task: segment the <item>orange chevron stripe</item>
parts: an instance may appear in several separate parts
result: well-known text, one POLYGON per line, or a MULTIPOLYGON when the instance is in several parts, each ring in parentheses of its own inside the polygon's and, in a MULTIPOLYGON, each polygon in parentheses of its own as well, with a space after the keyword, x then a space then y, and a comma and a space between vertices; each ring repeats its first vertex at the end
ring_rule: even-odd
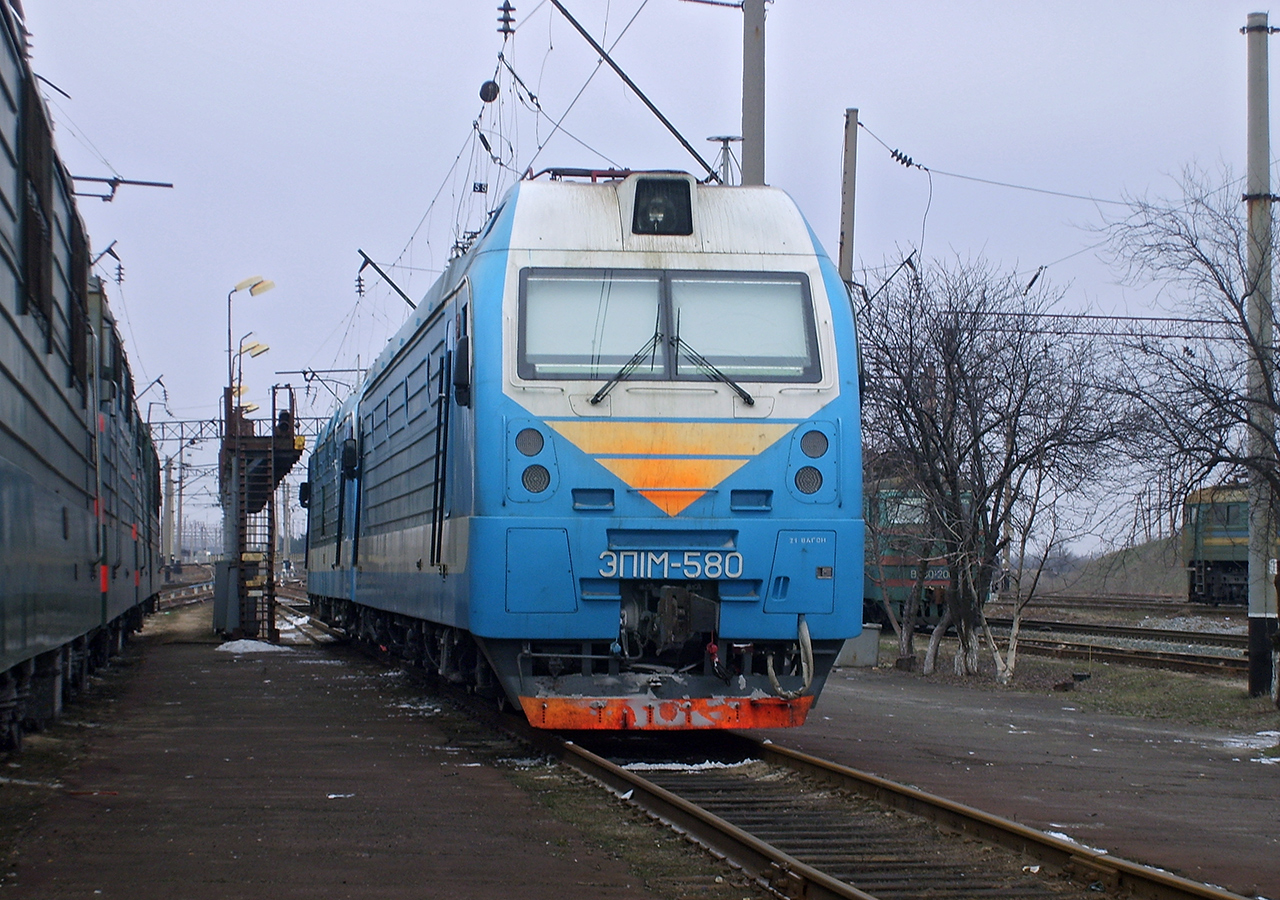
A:
POLYGON ((698 499, 705 495, 706 491, 676 491, 640 490, 639 493, 670 516, 676 516, 698 499))
POLYGON ((649 458, 602 458, 598 462, 671 516, 677 515, 721 481, 746 464, 747 459, 723 459, 653 457, 649 458))
POLYGON ((606 420, 552 422, 548 424, 589 455, 666 455, 681 456, 700 455, 751 456, 757 455, 793 429, 794 425, 765 422, 615 422, 606 420))
POLYGON ((597 461, 632 487, 642 490, 647 489, 710 489, 744 465, 748 459, 719 459, 654 457, 650 458, 604 458, 597 461))

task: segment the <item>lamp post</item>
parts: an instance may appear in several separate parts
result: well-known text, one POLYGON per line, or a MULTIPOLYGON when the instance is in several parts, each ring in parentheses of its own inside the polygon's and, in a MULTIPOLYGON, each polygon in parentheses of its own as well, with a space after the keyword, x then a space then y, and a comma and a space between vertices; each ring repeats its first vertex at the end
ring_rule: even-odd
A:
POLYGON ((253 335, 252 331, 245 334, 239 341, 239 348, 235 358, 240 362, 233 385, 233 395, 237 400, 243 393, 243 359, 246 354, 251 358, 257 358, 269 350, 269 345, 256 341, 252 341, 246 344, 247 339, 253 335))
POLYGON ((224 559, 215 582, 215 630, 238 630, 247 624, 241 620, 244 605, 242 565, 247 565, 243 551, 246 512, 239 496, 246 473, 241 470, 241 451, 243 447, 235 375, 235 358, 247 351, 242 338, 239 355, 233 342, 233 297, 239 292, 248 291, 251 296, 257 296, 273 288, 275 283, 258 275, 237 283, 227 294, 228 378, 225 396, 223 444, 220 456, 220 470, 222 481, 224 559))
POLYGON ((228 324, 227 330, 228 336, 228 388, 233 389, 235 385, 234 380, 234 355, 232 317, 232 301, 235 294, 247 290, 251 296, 257 296, 270 290, 275 286, 274 282, 261 276, 252 276, 236 284, 229 292, 227 296, 228 324))

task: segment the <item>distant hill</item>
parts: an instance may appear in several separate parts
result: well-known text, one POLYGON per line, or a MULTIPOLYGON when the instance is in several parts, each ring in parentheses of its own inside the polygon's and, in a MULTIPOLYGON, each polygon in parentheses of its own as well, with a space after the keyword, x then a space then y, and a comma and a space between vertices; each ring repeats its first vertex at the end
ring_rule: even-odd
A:
POLYGON ((1090 557, 1065 556, 1051 560, 1048 569, 1041 579, 1039 591, 1043 593, 1078 594, 1124 594, 1185 596, 1187 591, 1187 576, 1181 557, 1181 535, 1090 557))

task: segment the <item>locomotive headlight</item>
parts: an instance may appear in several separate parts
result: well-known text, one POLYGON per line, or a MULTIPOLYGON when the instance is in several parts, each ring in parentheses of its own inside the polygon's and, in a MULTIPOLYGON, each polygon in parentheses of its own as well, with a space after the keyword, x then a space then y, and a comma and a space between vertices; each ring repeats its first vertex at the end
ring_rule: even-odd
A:
POLYGON ((691 187, 688 178, 650 177, 636 179, 632 215, 632 233, 637 234, 664 235, 689 235, 693 234, 691 187))
POLYGON ((810 430, 803 435, 800 442, 801 451, 808 457, 813 459, 821 458, 827 452, 829 445, 828 437, 820 431, 810 430))
POLYGON ((839 422, 813 421, 801 426, 793 433, 788 461, 787 486, 792 496, 807 503, 831 503, 839 501, 840 475, 840 451, 839 422))
POLYGON ((544 438, 540 431, 534 428, 524 428, 517 434, 515 443, 519 452, 526 456, 531 457, 538 455, 542 451, 544 444, 544 438))
POLYGON ((507 495, 510 500, 517 502, 543 501, 555 495, 559 488, 559 479, 554 444, 544 423, 526 419, 507 421, 506 471, 507 495))

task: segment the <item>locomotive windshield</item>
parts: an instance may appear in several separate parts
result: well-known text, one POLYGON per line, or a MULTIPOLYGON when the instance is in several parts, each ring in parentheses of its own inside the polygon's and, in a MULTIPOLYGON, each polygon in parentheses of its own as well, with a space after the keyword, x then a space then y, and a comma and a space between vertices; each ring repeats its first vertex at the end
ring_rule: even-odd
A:
POLYGON ((705 380, 709 375, 686 346, 729 378, 755 382, 816 382, 821 377, 808 279, 801 273, 673 272, 624 270, 525 269, 521 272, 519 373, 524 379, 611 379, 644 347, 644 358, 627 371, 630 379, 673 380, 705 380))

